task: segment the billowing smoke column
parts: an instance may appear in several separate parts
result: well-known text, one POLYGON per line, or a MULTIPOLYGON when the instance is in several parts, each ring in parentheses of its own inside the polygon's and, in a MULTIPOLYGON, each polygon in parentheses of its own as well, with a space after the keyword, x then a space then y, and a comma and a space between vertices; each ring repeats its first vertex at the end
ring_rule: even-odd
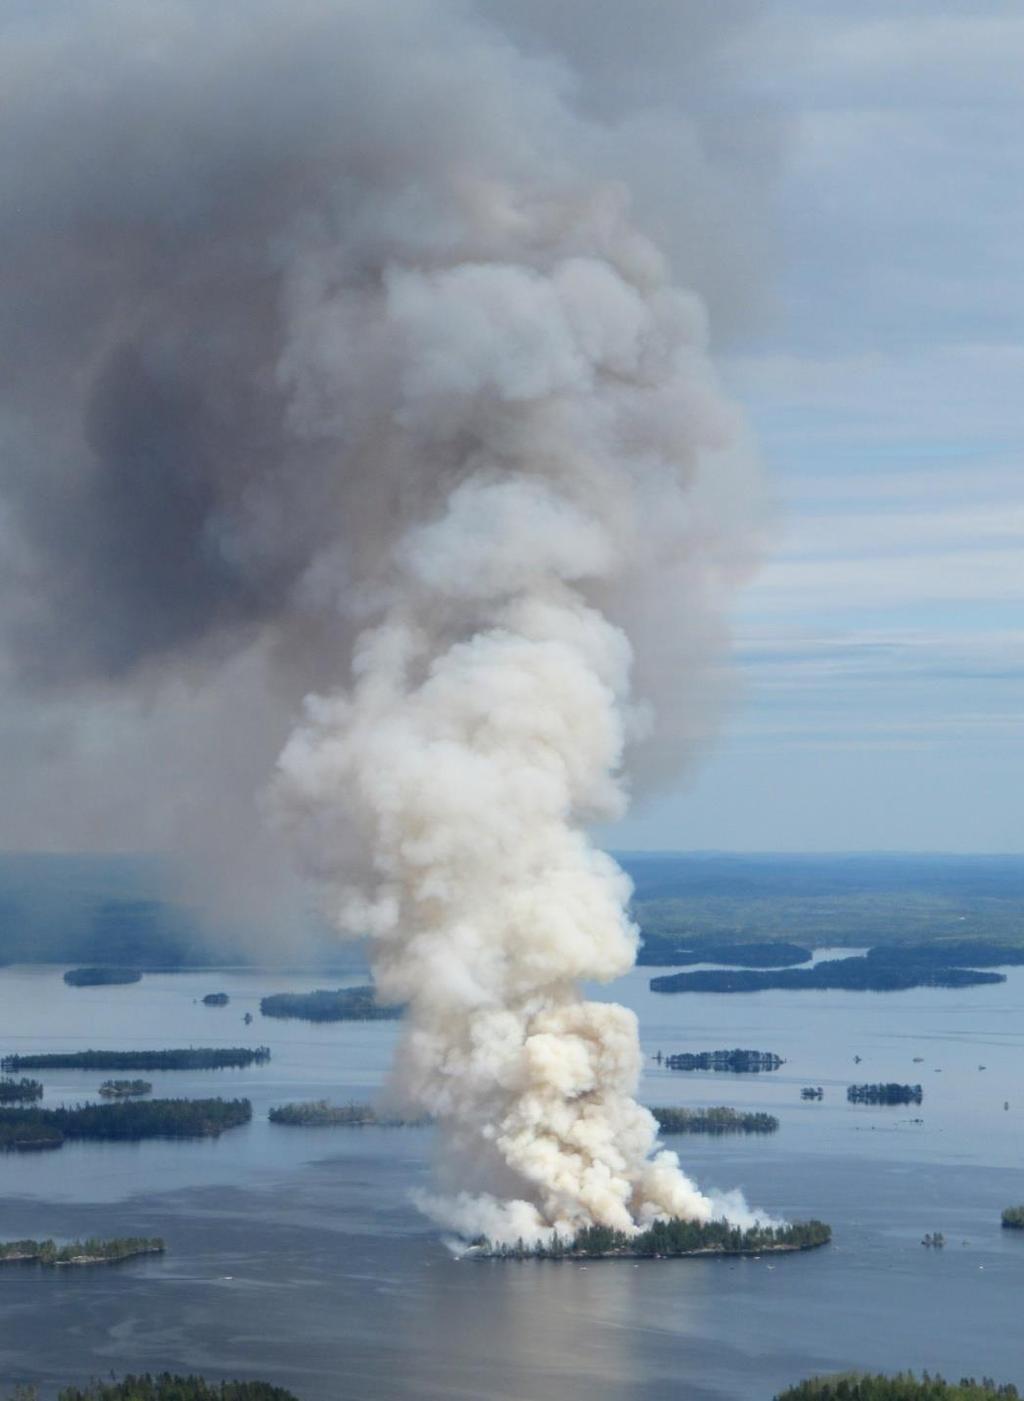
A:
MULTIPOLYGON (((710 1206, 679 1171, 674 1154, 656 1153, 653 1117, 631 1098, 640 1068, 636 1018, 622 1007, 582 1001, 580 979, 612 979, 632 966, 637 939, 624 910, 630 887, 617 866, 588 843, 583 824, 622 813, 621 767, 626 743, 646 722, 631 703, 629 639, 590 601, 642 559, 657 573, 664 567, 662 514, 677 528, 686 515, 688 485, 701 451, 717 445, 718 421, 693 301, 665 286, 656 259, 628 231, 602 227, 598 258, 552 248, 529 264, 464 262, 430 273, 404 271, 387 280, 380 320, 393 345, 397 416, 421 436, 424 459, 458 462, 457 481, 437 515, 409 529, 395 544, 384 619, 358 638, 351 690, 308 704, 308 720, 284 749, 278 794, 327 875, 333 850, 351 850, 336 828, 354 825, 368 847, 364 881, 338 883, 331 912, 343 929, 372 932, 375 976, 382 997, 409 1005, 401 1076, 415 1103, 435 1115, 481 1180, 508 1182, 511 1201, 484 1196, 437 1202, 438 1213, 464 1231, 506 1238, 598 1222, 626 1230, 659 1214, 706 1217, 710 1206)), ((537 230, 523 228, 525 246, 535 246, 537 230)))
MULTIPOLYGON (((561 60, 524 54, 500 27, 502 6, 437 3, 81 4, 41 30, 14 23, 15 84, 0 162, 10 172, 6 243, 14 313, 1 351, 12 388, 3 422, 11 577, 4 604, 8 667, 58 708, 71 695, 145 707, 142 733, 174 734, 173 764, 226 829, 225 788, 253 807, 284 745, 261 809, 313 876, 338 930, 369 937, 380 997, 409 1007, 396 1075, 405 1097, 442 1123, 446 1179, 427 1209, 460 1234, 532 1239, 598 1221, 629 1231, 662 1214, 706 1218, 713 1208, 656 1142, 654 1119, 632 1099, 640 1064, 636 1019, 623 1008, 582 999, 581 981, 615 979, 635 958, 627 878, 587 837, 588 826, 623 814, 628 770, 645 780, 674 772, 704 734, 716 705, 724 614, 749 562, 758 488, 742 426, 709 365, 701 298, 674 285, 666 258, 638 226, 623 180, 629 123, 580 113, 561 60)), ((198 801, 181 824, 208 835, 198 801)), ((697 161, 688 195, 708 194, 697 161)))

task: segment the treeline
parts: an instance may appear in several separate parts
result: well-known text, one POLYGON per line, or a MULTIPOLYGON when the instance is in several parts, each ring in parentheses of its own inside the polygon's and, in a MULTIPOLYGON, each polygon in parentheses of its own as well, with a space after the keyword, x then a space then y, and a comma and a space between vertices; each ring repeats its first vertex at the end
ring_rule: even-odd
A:
POLYGON ((785 1062, 777 1054, 753 1050, 733 1049, 691 1053, 681 1053, 666 1056, 664 1062, 668 1069, 686 1071, 711 1070, 719 1072, 747 1073, 778 1070, 785 1062))
POLYGON ((143 974, 138 969, 118 967, 104 967, 94 966, 71 969, 64 973, 63 980, 67 985, 78 987, 132 984, 141 980, 143 974))
POLYGON ((1024 1230, 1024 1205, 1007 1207, 1002 1213, 1002 1225, 1006 1228, 1024 1230))
POLYGON ((774 1401, 992 1401, 995 1397, 1006 1401, 1018 1401, 1019 1395, 1017 1388, 1011 1384, 1000 1385, 990 1378, 966 1378, 957 1383, 948 1382, 938 1375, 931 1376, 926 1371, 919 1380, 910 1372, 890 1376, 853 1373, 808 1379, 778 1394, 774 1401))
POLYGON ((779 1129, 779 1121, 775 1116, 761 1112, 742 1112, 726 1106, 692 1109, 658 1106, 651 1109, 663 1134, 771 1134, 779 1129))
POLYGON ((923 1090, 921 1085, 911 1085, 892 1083, 850 1085, 847 1090, 847 1100, 852 1103, 879 1105, 890 1105, 921 1104, 923 1099, 923 1090))
POLYGON ((224 1130, 249 1122, 253 1114, 249 1099, 202 1099, 127 1100, 111 1103, 82 1105, 50 1109, 32 1108, 0 1110, 0 1149, 22 1150, 33 1147, 56 1147, 68 1139, 117 1140, 137 1140, 156 1137, 203 1137, 219 1135, 224 1130))
POLYGON ((207 993, 202 1000, 204 1005, 221 1007, 228 1005, 230 999, 228 994, 224 992, 207 993))
POLYGON ((745 1255, 776 1251, 798 1251, 825 1245, 831 1240, 831 1228, 825 1223, 815 1220, 776 1227, 760 1226, 741 1228, 723 1219, 704 1223, 675 1218, 654 1223, 647 1229, 633 1236, 599 1224, 585 1228, 574 1237, 564 1238, 556 1234, 547 1242, 529 1246, 520 1240, 513 1245, 495 1245, 486 1241, 478 1242, 476 1253, 488 1257, 515 1259, 543 1259, 625 1257, 666 1258, 696 1255, 745 1255))
POLYGON ((9 1104, 28 1103, 41 1099, 45 1089, 40 1081, 24 1077, 18 1080, 8 1077, 2 1077, 0 1081, 0 1104, 9 1104))
POLYGON ((766 972, 738 969, 709 970, 665 975, 651 979, 649 985, 652 991, 666 993, 699 992, 736 993, 770 990, 816 990, 839 989, 858 991, 900 991, 922 986, 957 988, 1005 982, 1005 975, 966 968, 920 963, 902 964, 871 960, 865 956, 822 961, 811 968, 789 968, 766 972))
POLYGON ((375 990, 371 984, 351 988, 334 990, 320 989, 307 993, 283 993, 270 995, 261 999, 260 1008, 262 1014, 269 1017, 302 1019, 317 1022, 352 1020, 392 1020, 402 1017, 402 1008, 392 1006, 380 1006, 375 999, 375 990))
POLYGON ((895 946, 880 946, 871 948, 866 957, 872 964, 926 967, 958 967, 989 968, 999 966, 1018 966, 1024 964, 1024 944, 1013 945, 995 941, 970 939, 972 940, 950 940, 933 943, 914 943, 895 946))
POLYGON ((151 1093, 153 1087, 151 1082, 141 1079, 110 1079, 101 1083, 98 1091, 101 1096, 110 1099, 119 1099, 145 1096, 151 1093))
POLYGON ((107 1240, 92 1238, 59 1246, 51 1239, 41 1241, 23 1240, 0 1243, 0 1263, 35 1262, 50 1266, 86 1263, 112 1263, 148 1254, 165 1252, 165 1244, 162 1238, 146 1238, 126 1237, 107 1240))
POLYGON ((325 1100, 296 1102, 273 1107, 268 1112, 269 1122, 292 1126, 335 1126, 358 1127, 366 1126, 399 1127, 421 1126, 429 1121, 424 1118, 409 1120, 400 1117, 379 1115, 372 1105, 363 1103, 350 1103, 346 1105, 334 1105, 325 1100))
POLYGON ((641 946, 637 958, 638 966, 683 966, 699 963, 711 963, 752 968, 772 968, 785 967, 809 962, 813 956, 813 951, 800 945, 783 941, 773 941, 742 943, 726 943, 650 933, 643 929, 641 946))
MULTIPOLYGON (((164 1373, 156 1376, 148 1374, 126 1376, 123 1380, 91 1383, 85 1390, 75 1387, 60 1391, 57 1401, 298 1401, 292 1392, 260 1380, 209 1382, 199 1376, 184 1376, 164 1373)), ((35 1393, 31 1390, 21 1393, 20 1401, 36 1401, 35 1393)))
POLYGON ((140 1050, 126 1051, 89 1050, 80 1052, 9 1055, 0 1062, 0 1067, 7 1072, 25 1069, 140 1070, 176 1070, 240 1068, 270 1060, 270 1049, 263 1046, 254 1049, 238 1048, 211 1048, 195 1047, 149 1051, 140 1050))

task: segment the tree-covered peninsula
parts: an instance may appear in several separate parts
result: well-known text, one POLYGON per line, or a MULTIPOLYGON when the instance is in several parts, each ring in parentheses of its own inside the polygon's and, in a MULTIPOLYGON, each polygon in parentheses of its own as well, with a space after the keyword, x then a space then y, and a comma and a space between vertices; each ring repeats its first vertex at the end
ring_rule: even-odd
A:
POLYGON ((648 1229, 632 1236, 605 1226, 589 1226, 571 1238, 554 1237, 546 1243, 528 1245, 520 1241, 513 1245, 495 1244, 483 1239, 474 1242, 468 1253, 483 1258, 518 1259, 671 1258, 730 1255, 755 1255, 808 1250, 829 1244, 832 1230, 826 1223, 815 1220, 778 1226, 737 1227, 724 1219, 702 1223, 675 1218, 653 1223, 648 1229))
POLYGON ((948 1382, 940 1376, 926 1373, 919 1379, 909 1373, 888 1376, 857 1373, 846 1373, 805 1380, 777 1395, 774 1401, 1018 1401, 1019 1395, 1017 1388, 1011 1384, 1000 1385, 990 1378, 966 1378, 957 1383, 948 1382))
POLYGON ((0 1080, 0 1105, 7 1104, 21 1104, 34 1102, 42 1098, 45 1089, 40 1081, 24 1077, 17 1079, 3 1076, 0 1080))
POLYGON ((93 1050, 6 1056, 0 1063, 3 1071, 14 1072, 27 1069, 136 1070, 181 1070, 240 1068, 270 1060, 270 1049, 262 1045, 254 1049, 238 1048, 211 1048, 195 1047, 147 1051, 143 1050, 121 1051, 93 1050))
POLYGON ((995 972, 926 963, 875 961, 862 956, 823 961, 809 968, 786 968, 770 971, 743 969, 717 969, 664 975, 651 979, 649 985, 652 991, 663 993, 705 992, 740 993, 770 990, 806 990, 901 991, 919 987, 959 988, 1005 982, 1005 975, 995 972))
POLYGON ((100 1084, 98 1093, 103 1097, 109 1099, 121 1099, 142 1097, 151 1093, 153 1087, 151 1082, 143 1079, 109 1079, 100 1084))
POLYGON ((779 1129, 779 1121, 775 1116, 761 1112, 743 1112, 724 1106, 692 1109, 660 1106, 651 1108, 662 1134, 697 1134, 714 1135, 737 1134, 771 1134, 779 1129))
POLYGON ((1007 1207, 1002 1213, 1002 1224, 1003 1228, 1024 1230, 1024 1205, 1007 1207))
POLYGON ((270 995, 261 999, 260 1008, 262 1014, 269 1017, 301 1019, 316 1022, 325 1022, 351 1020, 393 1020, 402 1017, 402 1008, 392 1006, 380 1006, 375 999, 375 990, 371 984, 351 988, 331 990, 320 989, 307 993, 283 993, 270 995))
POLYGON ((51 1109, 29 1108, 0 1110, 0 1150, 24 1151, 29 1148, 58 1147, 66 1140, 137 1140, 159 1137, 190 1138, 216 1136, 225 1130, 249 1122, 253 1114, 249 1099, 203 1099, 124 1100, 111 1103, 89 1104, 51 1109))
POLYGON ((165 1244, 162 1238, 123 1237, 106 1240, 91 1238, 81 1241, 75 1241, 59 1246, 51 1239, 41 1241, 23 1240, 0 1242, 0 1264, 33 1262, 48 1266, 55 1266, 115 1263, 148 1254, 164 1253, 165 1244))
POLYGON ((142 977, 141 971, 136 968, 92 966, 72 969, 64 973, 63 980, 67 985, 75 987, 108 986, 138 983, 142 977))

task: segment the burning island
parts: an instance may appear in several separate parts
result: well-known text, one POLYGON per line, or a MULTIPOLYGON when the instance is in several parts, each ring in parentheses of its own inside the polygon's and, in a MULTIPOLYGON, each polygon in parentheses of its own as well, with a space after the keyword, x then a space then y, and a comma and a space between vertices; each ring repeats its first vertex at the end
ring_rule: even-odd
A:
POLYGON ((799 1252, 823 1246, 831 1242, 831 1228, 825 1223, 815 1220, 799 1223, 745 1227, 732 1225, 725 1217, 705 1223, 675 1219, 656 1221, 648 1228, 632 1235, 599 1226, 586 1227, 574 1236, 563 1238, 556 1231, 550 1241, 529 1245, 521 1240, 512 1245, 494 1243, 482 1238, 472 1243, 465 1254, 471 1258, 488 1259, 543 1259, 552 1260, 641 1258, 656 1259, 726 1256, 760 1256, 764 1254, 799 1252))

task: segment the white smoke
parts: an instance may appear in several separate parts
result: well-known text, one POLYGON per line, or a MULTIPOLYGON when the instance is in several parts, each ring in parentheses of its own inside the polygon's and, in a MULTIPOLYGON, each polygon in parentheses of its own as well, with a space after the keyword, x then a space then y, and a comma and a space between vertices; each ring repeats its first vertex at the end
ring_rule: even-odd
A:
MULTIPOLYGON (((356 642, 352 687, 307 701, 306 718, 281 755, 276 810, 329 889, 330 914, 342 930, 370 935, 380 998, 409 1008, 397 1071, 407 1100, 439 1120, 448 1149, 472 1181, 503 1188, 423 1199, 432 1217, 461 1235, 533 1241, 597 1222, 630 1232, 663 1215, 708 1220, 715 1209, 658 1143, 654 1118, 633 1099, 641 1067, 636 1019, 625 1008, 581 999, 581 980, 614 980, 633 964, 638 936, 626 913, 630 882, 588 839, 585 824, 617 818, 625 810, 624 756, 658 720, 631 695, 631 641, 594 602, 629 590, 634 579, 667 584, 678 558, 707 585, 673 600, 676 609, 715 617, 728 601, 720 529, 706 519, 697 484, 719 470, 730 417, 704 352, 702 317, 694 298, 669 286, 656 255, 626 222, 592 232, 589 256, 530 258, 539 230, 523 217, 521 263, 457 263, 442 269, 389 271, 376 332, 392 367, 395 419, 419 439, 424 462, 448 454, 455 483, 437 513, 405 530, 392 547, 378 604, 383 615, 356 642), (366 861, 353 879, 350 856, 355 844, 366 861)), ((707 658, 680 658, 682 692, 707 658)))

